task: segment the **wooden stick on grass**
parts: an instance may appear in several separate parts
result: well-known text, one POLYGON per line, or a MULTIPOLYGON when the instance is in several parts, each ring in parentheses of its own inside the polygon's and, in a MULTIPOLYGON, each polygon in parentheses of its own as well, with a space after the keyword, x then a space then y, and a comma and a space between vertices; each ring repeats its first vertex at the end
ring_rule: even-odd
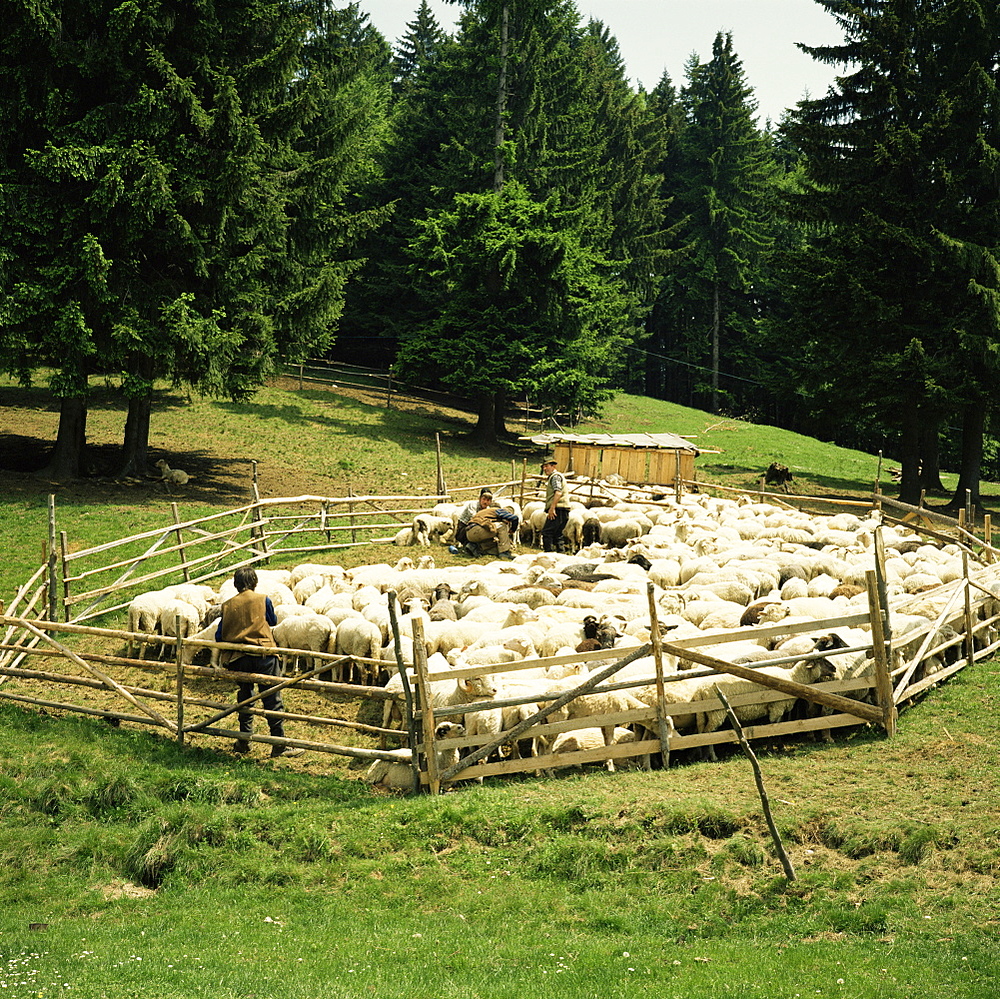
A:
POLYGON ((754 773, 755 780, 767 824, 778 855, 788 881, 793 881, 797 878, 792 864, 783 846, 780 835, 774 823, 770 809, 768 796, 763 781, 758 761, 750 746, 737 717, 725 696, 716 684, 714 685, 715 693, 725 708, 743 751, 750 760, 754 773))

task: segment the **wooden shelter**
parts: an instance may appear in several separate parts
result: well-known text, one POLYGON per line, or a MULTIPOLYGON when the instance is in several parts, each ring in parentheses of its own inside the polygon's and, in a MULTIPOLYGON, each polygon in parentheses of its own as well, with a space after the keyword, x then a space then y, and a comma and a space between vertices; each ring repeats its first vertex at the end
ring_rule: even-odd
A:
POLYGON ((616 474, 629 483, 639 485, 673 485, 677 479, 690 480, 694 479, 694 459, 701 452, 686 438, 670 433, 646 434, 590 434, 548 433, 525 438, 552 450, 561 470, 596 479, 606 479, 616 474))

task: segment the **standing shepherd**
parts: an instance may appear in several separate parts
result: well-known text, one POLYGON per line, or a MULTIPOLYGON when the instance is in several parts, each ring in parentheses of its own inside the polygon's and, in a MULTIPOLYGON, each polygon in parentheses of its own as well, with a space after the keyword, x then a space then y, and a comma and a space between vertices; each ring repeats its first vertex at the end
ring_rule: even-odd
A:
POLYGON ((547 520, 541 534, 543 550, 562 553, 566 548, 563 533, 569 517, 569 506, 564 477, 558 470, 556 459, 548 456, 542 463, 541 470, 543 475, 547 476, 545 507, 547 520))
MULTIPOLYGON (((216 632, 216 641, 267 648, 275 645, 271 629, 278 622, 270 598, 255 592, 258 580, 255 570, 250 567, 241 567, 235 571, 233 581, 238 593, 223 604, 222 613, 216 632)), ((281 670, 278 658, 273 655, 258 655, 243 653, 236 650, 221 650, 219 659, 220 665, 233 671, 262 674, 280 678, 281 670)), ((253 718, 248 710, 241 710, 238 717, 241 736, 234 744, 233 751, 239 754, 250 753, 253 718)), ((279 691, 262 698, 263 707, 266 712, 280 712, 284 709, 279 691)), ((305 750, 276 745, 271 748, 271 758, 300 756, 305 750)), ((284 738, 283 719, 267 717, 271 737, 284 738)), ((238 701, 242 702, 253 696, 254 683, 240 681, 238 687, 238 701)), ((258 686, 260 693, 273 685, 262 681, 258 686)))

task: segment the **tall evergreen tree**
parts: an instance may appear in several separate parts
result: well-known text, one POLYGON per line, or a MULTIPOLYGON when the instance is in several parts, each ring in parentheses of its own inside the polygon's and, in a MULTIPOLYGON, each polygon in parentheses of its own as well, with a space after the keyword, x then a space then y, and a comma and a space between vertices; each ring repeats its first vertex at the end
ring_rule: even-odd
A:
MULTIPOLYGON (((401 371, 409 377, 442 369, 418 367, 429 351, 413 349, 405 341, 423 345, 451 306, 444 270, 435 271, 437 280, 419 280, 423 261, 410 255, 426 252, 426 222, 446 239, 465 229, 455 221, 471 211, 463 195, 493 193, 488 214, 507 232, 524 213, 524 198, 534 203, 533 226, 551 225, 581 249, 576 266, 586 259, 595 270, 593 277, 621 307, 626 328, 641 329, 641 298, 655 259, 660 222, 656 140, 643 101, 628 89, 613 40, 600 27, 581 27, 575 6, 565 0, 494 0, 467 5, 455 41, 443 47, 437 59, 404 90, 384 167, 385 191, 398 198, 397 211, 351 300, 385 304, 368 321, 370 330, 391 330, 404 341, 400 354, 401 371), (505 187, 514 181, 516 188, 508 198, 505 187)), ((477 394, 481 407, 478 432, 488 440, 503 431, 503 413, 508 392, 531 391, 565 399, 568 385, 577 386, 571 409, 593 403, 621 354, 582 348, 583 334, 574 350, 563 350, 556 341, 528 367, 523 353, 521 367, 495 382, 493 395, 477 394)), ((618 318, 607 331, 607 342, 618 342, 618 318)), ((463 254, 477 243, 462 238, 463 254)))
POLYGON ((395 77, 399 85, 404 87, 437 57, 446 39, 446 34, 441 28, 430 7, 428 0, 421 0, 415 19, 406 25, 407 30, 397 44, 393 61, 395 77))
POLYGON ((332 208, 316 219, 291 218, 331 196, 336 156, 316 136, 307 157, 302 137, 331 78, 304 73, 303 46, 316 21, 316 4, 291 0, 145 4, 92 0, 11 4, 0 67, 3 76, 2 177, 5 211, 5 300, 0 320, 4 365, 27 381, 40 364, 58 368, 50 383, 63 408, 51 469, 57 475, 78 474, 85 437, 87 380, 93 373, 118 378, 129 405, 122 471, 144 473, 153 378, 164 376, 236 398, 249 394, 267 372, 284 332, 294 327, 312 332, 329 324, 344 273, 314 249, 318 230, 329 249, 354 221, 332 219, 332 208))
POLYGON ((684 216, 680 237, 686 253, 668 278, 666 291, 671 300, 668 313, 661 303, 660 316, 672 322, 690 363, 703 365, 710 371, 710 395, 712 411, 718 411, 721 401, 720 372, 743 368, 746 355, 744 343, 756 315, 753 292, 761 262, 770 245, 770 231, 766 220, 767 194, 774 168, 767 142, 753 120, 757 108, 729 34, 719 33, 714 40, 712 59, 703 64, 695 58, 687 66, 687 82, 680 95, 685 120, 680 134, 676 180, 676 211, 684 216))
POLYGON ((847 39, 844 45, 804 49, 823 61, 857 64, 857 70, 838 79, 836 89, 824 98, 802 102, 785 131, 805 153, 809 188, 791 203, 811 232, 808 250, 785 261, 785 277, 794 299, 790 325, 803 373, 812 378, 819 407, 829 414, 838 409, 870 410, 900 433, 901 498, 915 503, 922 485, 921 465, 932 467, 938 425, 958 398, 966 416, 960 502, 967 487, 978 501, 979 462, 986 404, 997 373, 996 250, 1000 219, 995 167, 998 157, 998 13, 995 6, 962 0, 944 3, 919 0, 850 3, 817 0, 838 17, 847 39))

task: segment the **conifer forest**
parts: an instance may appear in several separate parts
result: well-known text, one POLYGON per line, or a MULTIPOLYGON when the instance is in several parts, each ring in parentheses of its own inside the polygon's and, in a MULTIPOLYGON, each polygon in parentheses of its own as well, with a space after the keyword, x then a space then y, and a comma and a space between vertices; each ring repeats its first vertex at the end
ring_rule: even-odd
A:
POLYGON ((324 357, 390 370, 397 379, 469 399, 478 412, 475 433, 486 445, 504 438, 507 402, 527 399, 566 422, 594 413, 618 389, 888 453, 901 465, 900 496, 906 503, 939 486, 941 467, 960 474, 953 504, 979 500, 980 478, 1000 480, 1000 5, 979 0, 812 0, 837 18, 843 44, 804 49, 839 73, 828 92, 802 100, 776 121, 762 121, 733 36, 719 30, 707 62, 693 55, 677 80, 665 73, 649 92, 632 85, 615 37, 568 0, 456 0, 457 24, 447 33, 419 0, 401 38, 390 42, 375 29, 362 0, 3 0, 0 179, 5 223, 0 238, 0 370, 22 383, 45 385, 60 416, 49 469, 54 476, 83 475, 89 390, 95 380, 113 386, 126 412, 120 474, 146 471, 155 385, 164 381, 219 398, 245 399, 282 364, 324 357))

